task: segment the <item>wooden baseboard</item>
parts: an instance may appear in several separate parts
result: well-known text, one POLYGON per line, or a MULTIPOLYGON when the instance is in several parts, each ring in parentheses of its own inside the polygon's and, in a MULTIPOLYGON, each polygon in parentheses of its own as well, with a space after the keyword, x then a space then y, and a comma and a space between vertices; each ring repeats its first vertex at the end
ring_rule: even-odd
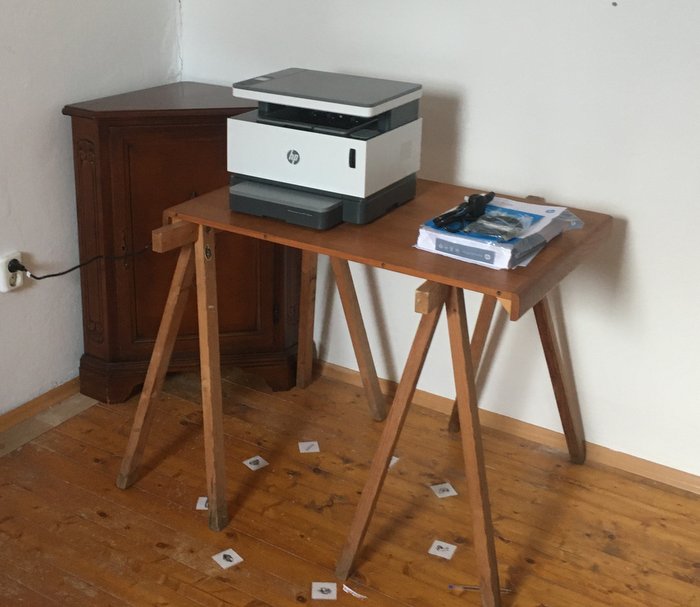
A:
MULTIPOLYGON (((609 466, 657 482, 689 492, 700 495, 700 477, 595 444, 587 442, 587 462, 609 466)), ((483 425, 557 450, 566 451, 566 446, 563 434, 496 413, 482 409, 479 413, 483 425)), ((4 432, 22 422, 34 417, 52 406, 73 396, 79 392, 79 380, 77 377, 0 416, 0 432, 4 432)), ((317 372, 325 377, 361 387, 361 379, 358 372, 344 367, 323 361, 316 361, 317 372)), ((453 400, 417 389, 413 401, 419 405, 446 415, 451 412, 453 400)), ((380 379, 380 387, 385 394, 394 395, 397 385, 394 381, 380 379)))
MULTIPOLYGON (((692 474, 649 461, 588 442, 586 444, 587 462, 609 466, 665 485, 700 495, 700 477, 692 474)), ((563 433, 550 430, 497 413, 479 409, 481 423, 486 427, 502 431, 520 438, 538 443, 548 447, 566 452, 566 444, 563 433)), ((344 367, 323 361, 317 361, 319 375, 353 385, 361 386, 361 379, 358 372, 344 367)), ((416 390, 413 403, 447 415, 451 413, 453 400, 420 390, 416 390)), ((380 385, 383 392, 391 396, 396 392, 397 383, 380 378, 380 385)))
POLYGON ((0 432, 3 432, 24 421, 33 417, 58 403, 71 397, 79 392, 80 386, 78 376, 67 382, 37 397, 18 407, 0 415, 0 432))

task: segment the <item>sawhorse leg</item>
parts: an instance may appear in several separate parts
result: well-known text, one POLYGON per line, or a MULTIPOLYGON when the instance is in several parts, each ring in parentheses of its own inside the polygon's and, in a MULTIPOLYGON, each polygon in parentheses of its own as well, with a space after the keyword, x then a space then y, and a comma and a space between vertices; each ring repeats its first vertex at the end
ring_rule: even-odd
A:
MULTIPOLYGON (((375 420, 382 421, 386 416, 386 400, 380 388, 369 344, 348 262, 331 256, 330 260, 358 365, 360 374, 371 414, 375 420)), ((304 388, 311 383, 313 367, 313 335, 317 265, 317 254, 310 251, 302 251, 297 366, 296 387, 304 388)))
POLYGON ((367 530, 410 404, 443 306, 447 307, 447 313, 459 415, 462 427, 462 442, 474 533, 474 544, 484 607, 497 607, 501 605, 497 565, 481 438, 473 368, 469 351, 469 339, 462 291, 454 287, 446 287, 433 283, 426 283, 420 288, 428 291, 427 306, 416 310, 423 314, 383 432, 344 547, 337 563, 336 576, 340 579, 346 579, 353 568, 356 557, 367 530))
POLYGON ((149 365, 137 408, 131 431, 116 483, 119 488, 126 489, 135 482, 150 429, 152 417, 151 403, 160 391, 168 368, 178 331, 194 278, 193 246, 189 244, 181 248, 149 365))
POLYGON ((210 529, 218 531, 224 528, 228 522, 225 492, 226 487, 223 435, 223 416, 218 313, 217 300, 214 231, 208 227, 198 226, 198 238, 195 244, 195 257, 197 284, 198 319, 202 397, 203 428, 208 500, 209 524, 210 529))
POLYGON ((388 467, 402 428, 442 309, 447 288, 443 286, 441 295, 442 300, 422 316, 400 381, 382 433, 376 453, 372 460, 367 481, 360 498, 346 543, 341 552, 336 569, 336 576, 342 580, 346 579, 351 571, 370 522, 376 503, 387 473, 388 467))
POLYGON ((484 461, 474 373, 469 346, 468 328, 462 290, 451 286, 446 305, 449 335, 452 357, 463 450, 474 537, 474 545, 479 573, 482 602, 483 607, 498 607, 500 603, 499 582, 489 499, 484 461))
POLYGON ((570 391, 573 386, 573 382, 565 367, 554 327, 547 296, 534 306, 534 313, 560 417, 571 461, 578 464, 584 463, 586 456, 586 446, 581 412, 577 399, 570 391))
MULTIPOLYGON (((471 341, 470 350, 475 377, 478 371, 495 310, 497 301, 495 297, 488 295, 484 295, 482 300, 473 334, 471 341)), ((455 432, 459 431, 460 427, 457 403, 455 399, 447 429, 451 432, 455 432)))
POLYGON ((369 344, 348 262, 342 259, 330 257, 331 266, 334 274, 352 342, 366 396, 369 403, 370 411, 375 420, 380 421, 386 417, 387 411, 386 400, 380 388, 369 344))
POLYGON ((305 389, 311 382, 313 371, 313 333, 315 310, 317 267, 317 254, 313 252, 304 250, 301 254, 301 270, 298 337, 296 387, 305 389))
MULTIPOLYGON (((533 309, 543 350, 549 373, 571 461, 580 464, 585 463, 586 453, 585 438, 580 408, 573 392, 573 381, 563 361, 547 296, 535 305, 533 309)), ((470 350, 475 373, 478 371, 489 330, 492 322, 497 299, 486 294, 483 298, 476 324, 470 350)), ((460 426, 457 411, 457 405, 455 401, 449 423, 449 430, 453 432, 459 431, 460 426)))
MULTIPOLYGON (((194 246, 188 243, 182 244, 177 264, 144 386, 137 409, 126 451, 116 485, 124 490, 134 482, 140 464, 152 419, 151 400, 160 391, 169 363, 189 291, 193 282, 193 267, 196 271, 204 443, 208 498, 209 526, 212 530, 221 530, 226 526, 228 519, 225 496, 225 474, 223 440, 221 379, 214 246, 214 232, 209 228, 197 225, 194 246)), ((195 238, 186 233, 182 236, 182 226, 167 226, 163 229, 165 234, 177 234, 180 239, 195 238)), ((165 247, 160 252, 170 249, 165 247)))

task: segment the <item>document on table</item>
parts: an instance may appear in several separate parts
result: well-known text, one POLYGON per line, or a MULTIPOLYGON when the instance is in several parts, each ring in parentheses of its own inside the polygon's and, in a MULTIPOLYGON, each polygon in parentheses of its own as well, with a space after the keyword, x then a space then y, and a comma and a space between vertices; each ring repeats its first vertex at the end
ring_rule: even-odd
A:
MULTIPOLYGON (((476 264, 494 268, 505 269, 527 264, 549 241, 564 231, 582 225, 565 207, 526 203, 497 197, 486 208, 485 215, 500 215, 521 223, 524 227, 518 236, 509 240, 502 240, 496 237, 468 231, 450 231, 436 226, 432 220, 426 221, 419 229, 417 248, 476 264)), ((470 225, 467 221, 463 227, 466 228, 470 225)))

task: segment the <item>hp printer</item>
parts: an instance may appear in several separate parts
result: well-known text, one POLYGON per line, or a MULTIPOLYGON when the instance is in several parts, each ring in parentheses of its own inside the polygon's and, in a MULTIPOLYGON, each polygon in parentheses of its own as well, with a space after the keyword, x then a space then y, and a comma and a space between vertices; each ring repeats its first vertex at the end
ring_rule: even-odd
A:
POLYGON ((258 101, 258 109, 228 119, 227 169, 231 173, 230 206, 233 211, 281 219, 287 222, 319 229, 327 229, 343 221, 359 224, 367 223, 415 197, 416 174, 420 166, 421 131, 422 120, 419 116, 419 101, 423 88, 418 84, 295 68, 290 68, 233 84, 234 96, 258 101))

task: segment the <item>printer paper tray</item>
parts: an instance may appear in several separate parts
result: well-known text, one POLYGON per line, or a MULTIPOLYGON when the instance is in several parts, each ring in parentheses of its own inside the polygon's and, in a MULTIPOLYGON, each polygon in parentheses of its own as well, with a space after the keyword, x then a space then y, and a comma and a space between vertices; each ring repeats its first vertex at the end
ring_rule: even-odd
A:
POLYGON ((329 196, 301 191, 268 183, 264 183, 249 181, 242 181, 230 187, 230 207, 233 211, 278 219, 294 224, 319 229, 328 229, 342 222, 342 200, 338 197, 329 196))
POLYGON ((415 196, 416 186, 416 175, 412 174, 396 182, 367 198, 356 198, 343 196, 333 192, 310 191, 275 182, 263 181, 250 177, 239 175, 231 176, 229 203, 232 211, 279 219, 294 224, 319 229, 328 229, 343 221, 356 224, 368 223, 410 200, 415 196))

